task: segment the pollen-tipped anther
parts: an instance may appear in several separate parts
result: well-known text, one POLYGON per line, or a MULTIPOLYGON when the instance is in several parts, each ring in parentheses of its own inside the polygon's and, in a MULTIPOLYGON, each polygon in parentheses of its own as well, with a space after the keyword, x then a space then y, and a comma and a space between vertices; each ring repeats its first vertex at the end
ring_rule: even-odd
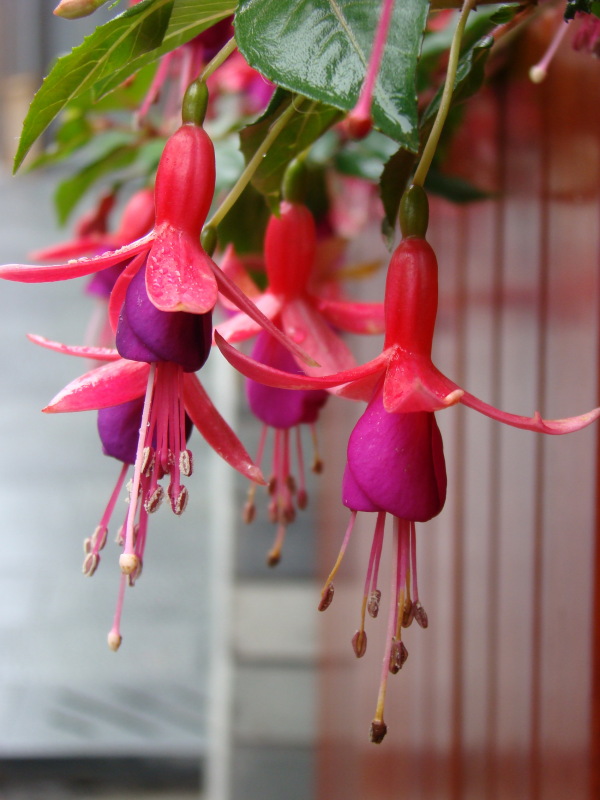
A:
POLYGON ((110 649, 115 652, 118 650, 122 642, 122 636, 115 631, 111 630, 107 637, 107 642, 110 649))
POLYGON ((365 655, 367 647, 367 638, 366 634, 364 630, 357 630, 352 639, 352 646, 355 654, 357 658, 361 658, 365 655))
POLYGON ((383 720, 374 719, 371 724, 370 731, 370 741, 377 744, 381 743, 385 737, 387 730, 387 726, 383 720))
POLYGON ((323 590, 321 594, 321 598, 318 607, 318 611, 325 611, 331 604, 333 600, 334 596, 334 587, 333 583, 328 583, 323 590))

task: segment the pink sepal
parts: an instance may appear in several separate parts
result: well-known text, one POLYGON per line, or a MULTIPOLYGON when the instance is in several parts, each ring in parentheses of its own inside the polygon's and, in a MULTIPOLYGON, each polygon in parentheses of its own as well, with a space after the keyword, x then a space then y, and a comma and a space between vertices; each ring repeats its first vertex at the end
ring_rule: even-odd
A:
POLYGON ((302 365, 318 366, 320 365, 293 342, 264 315, 251 300, 246 297, 243 293, 222 271, 218 266, 214 264, 214 271, 218 286, 223 295, 237 306, 240 310, 244 312, 262 328, 272 334, 302 365))
POLYGON ((0 266, 0 278, 10 280, 27 283, 37 283, 57 281, 86 276, 125 261, 143 251, 148 249, 150 242, 154 239, 154 233, 142 238, 115 251, 110 251, 98 256, 82 259, 57 265, 48 265, 44 266, 36 265, 12 264, 0 266))
POLYGON ((552 435, 560 435, 577 431, 589 425, 600 418, 600 407, 579 416, 554 420, 544 420, 537 411, 533 417, 526 417, 503 412, 471 395, 465 391, 459 402, 491 418, 514 427, 552 435))
POLYGON ((301 367, 308 375, 319 375, 335 373, 356 367, 356 362, 348 346, 313 307, 300 296, 285 303, 281 311, 281 319, 283 330, 291 340, 300 344, 319 364, 318 368, 307 366, 300 362, 301 367))
POLYGON ((146 388, 150 364, 121 359, 92 370, 77 378, 57 394, 42 411, 52 413, 94 410, 124 403, 144 395, 146 388))
MULTIPOLYGON (((215 327, 226 341, 233 343, 245 340, 255 335, 261 331, 263 327, 260 323, 251 319, 245 312, 241 312, 215 327)), ((282 302, 280 298, 267 291, 253 300, 254 304, 269 320, 273 320, 281 310, 282 306, 282 302)))
POLYGON ((392 413, 404 413, 425 411, 432 412, 446 408, 460 401, 463 391, 435 368, 430 359, 420 355, 402 351, 399 347, 394 347, 390 358, 385 377, 383 396, 383 404, 386 411, 392 413))
POLYGON ((256 466, 234 432, 218 412, 197 377, 192 373, 185 373, 184 378, 184 386, 183 393, 186 410, 192 421, 208 444, 220 456, 229 464, 243 475, 253 481, 264 485, 266 482, 258 466, 256 466))
POLYGON ((151 302, 160 310, 169 312, 182 311, 201 314, 211 311, 216 304, 218 293, 213 270, 215 266, 213 261, 201 247, 197 240, 184 231, 164 224, 159 230, 147 258, 146 275, 146 288, 151 302))
POLYGON ((359 334, 378 334, 385 332, 384 309, 383 303, 363 303, 340 300, 332 300, 320 297, 315 299, 315 304, 318 310, 335 326, 347 332, 359 334))
POLYGON ((365 365, 324 377, 310 377, 302 375, 288 373, 257 362, 241 353, 223 339, 219 334, 215 332, 215 342, 227 360, 242 374, 251 379, 275 388, 296 389, 326 389, 357 380, 376 373, 380 374, 385 367, 387 355, 382 353, 376 358, 365 365))
POLYGON ((115 361, 121 358, 117 350, 111 348, 88 346, 73 346, 46 339, 47 338, 34 334, 27 334, 27 338, 35 344, 54 351, 68 355, 109 362, 115 361))

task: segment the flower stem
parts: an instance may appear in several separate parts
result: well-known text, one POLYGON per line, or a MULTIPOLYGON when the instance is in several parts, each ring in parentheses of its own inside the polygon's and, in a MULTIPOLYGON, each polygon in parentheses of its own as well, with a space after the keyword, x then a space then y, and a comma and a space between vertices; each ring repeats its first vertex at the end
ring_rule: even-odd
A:
POLYGON ((205 226, 216 227, 231 209, 250 181, 261 163, 265 155, 274 141, 297 110, 297 105, 292 101, 272 124, 265 138, 222 203, 205 226))
POLYGON ((221 49, 206 66, 202 72, 200 78, 201 81, 206 81, 229 56, 235 49, 237 45, 236 44, 235 37, 232 37, 221 49))
POLYGON ((464 0, 450 50, 446 77, 440 105, 432 128, 413 179, 412 184, 423 186, 438 145, 442 129, 447 117, 450 108, 456 75, 462 37, 468 16, 477 0, 464 0))

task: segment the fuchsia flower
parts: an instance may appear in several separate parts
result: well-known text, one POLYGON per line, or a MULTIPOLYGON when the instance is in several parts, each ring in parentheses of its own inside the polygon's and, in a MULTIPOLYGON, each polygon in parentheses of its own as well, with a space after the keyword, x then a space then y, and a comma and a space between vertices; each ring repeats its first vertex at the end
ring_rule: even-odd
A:
POLYGON ((201 126, 189 123, 181 126, 167 141, 158 166, 154 193, 155 223, 150 233, 113 251, 89 258, 85 257, 62 264, 44 266, 13 264, 0 266, 0 278, 28 283, 47 282, 81 277, 117 266, 123 270, 113 290, 111 302, 118 307, 129 283, 138 272, 144 268, 146 289, 149 299, 157 309, 168 312, 183 311, 198 314, 209 313, 215 305, 219 291, 260 326, 266 328, 302 361, 306 355, 277 329, 219 268, 200 245, 200 234, 211 204, 215 185, 215 160, 212 142, 201 126))
POLYGON ((124 547, 119 562, 123 574, 115 618, 108 640, 112 649, 117 649, 121 642, 120 621, 126 583, 133 585, 141 572, 149 514, 158 508, 165 493, 159 481, 168 476, 167 495, 174 514, 181 514, 187 502, 187 490, 180 480, 192 473, 192 455, 185 445, 193 423, 209 445, 233 467, 252 480, 264 483, 262 476, 233 432, 214 407, 194 372, 203 365, 211 349, 212 331, 210 311, 205 315, 157 311, 147 296, 143 271, 139 271, 129 283, 120 314, 116 334, 117 350, 91 347, 69 347, 37 337, 30 337, 38 344, 70 355, 90 357, 107 363, 74 380, 57 395, 43 411, 51 413, 100 409, 98 424, 104 452, 123 461, 124 465, 99 526, 86 544, 84 572, 90 576, 95 571, 106 539, 109 522, 130 463, 134 466, 129 504, 121 538, 124 547))
MULTIPOLYGON (((340 327, 357 332, 379 332, 383 326, 383 308, 381 304, 363 304, 330 298, 318 293, 313 280, 317 254, 317 236, 314 218, 306 206, 286 201, 281 204, 280 217, 272 216, 266 230, 264 253, 268 289, 255 299, 257 304, 287 336, 299 343, 321 366, 307 369, 317 374, 354 365, 355 361, 349 349, 334 328, 340 327)), ((324 390, 289 391, 248 380, 247 393, 251 411, 264 423, 256 463, 261 464, 269 428, 274 429, 273 465, 269 485, 270 496, 269 516, 277 526, 276 538, 267 560, 271 566, 279 562, 287 524, 295 518, 296 507, 303 509, 307 503, 300 425, 310 424, 316 447, 315 421, 328 396, 324 390), (291 452, 295 440, 298 469, 298 483, 291 470, 291 452)), ((288 373, 300 373, 298 362, 268 333, 263 331, 244 314, 239 314, 217 327, 221 334, 236 342, 259 333, 253 354, 257 361, 288 373)), ((255 513, 254 496, 256 487, 250 487, 243 519, 253 521, 255 513)), ((228 270, 235 270, 239 280, 245 276, 230 252, 227 256, 228 270)), ((313 471, 320 472, 323 466, 317 454, 313 463, 313 471)))
POLYGON ((348 443, 347 463, 343 484, 343 502, 353 512, 337 561, 325 584, 318 608, 325 611, 334 597, 333 579, 345 553, 358 511, 375 512, 377 517, 362 600, 360 625, 351 643, 358 658, 366 651, 365 614, 377 617, 381 595, 377 582, 387 513, 394 518, 392 581, 385 652, 376 711, 371 727, 371 741, 381 743, 387 730, 383 717, 388 675, 399 671, 408 655, 401 633, 415 618, 422 627, 427 627, 427 616, 419 600, 417 577, 415 523, 427 521, 442 511, 446 494, 446 476, 442 442, 433 412, 460 402, 486 415, 512 426, 549 434, 563 434, 583 428, 600 417, 600 408, 573 418, 545 421, 537 412, 531 419, 500 411, 469 394, 441 373, 432 363, 431 353, 438 298, 436 255, 423 237, 410 232, 394 252, 389 266, 385 295, 385 336, 383 352, 367 364, 326 378, 290 375, 240 354, 216 333, 217 343, 227 359, 245 376, 274 387, 304 390, 339 386, 338 395, 368 400, 368 407, 356 425, 348 443))

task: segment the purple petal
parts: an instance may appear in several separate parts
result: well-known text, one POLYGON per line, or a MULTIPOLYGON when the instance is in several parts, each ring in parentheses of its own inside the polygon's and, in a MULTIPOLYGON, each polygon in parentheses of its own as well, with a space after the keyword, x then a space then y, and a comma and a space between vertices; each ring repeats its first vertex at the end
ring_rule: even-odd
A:
POLYGON ((355 510, 383 510, 403 519, 424 522, 439 514, 444 505, 446 493, 446 474, 442 440, 433 412, 387 413, 383 406, 382 392, 380 387, 352 432, 348 445, 347 475, 344 479, 343 503, 355 510), (369 509, 355 508, 351 501, 364 504, 368 501, 374 508, 369 509))
POLYGON ((144 398, 140 397, 126 403, 102 409, 98 411, 98 430, 102 445, 102 449, 104 454, 118 459, 124 463, 131 464, 135 462, 144 398))
MULTIPOLYGON (((301 423, 312 423, 316 421, 320 410, 328 398, 328 393, 323 390, 292 390, 270 387, 249 379, 246 382, 246 393, 251 410, 257 418, 271 427, 285 429, 293 427, 301 423)), ((294 374, 302 374, 293 357, 283 346, 268 333, 262 332, 258 335, 252 354, 254 359, 269 366, 294 374)))
POLYGON ((116 333, 116 345, 120 354, 129 360, 149 362, 169 361, 181 365, 186 372, 195 372, 204 364, 210 352, 212 335, 212 316, 210 312, 205 314, 193 314, 185 312, 166 312, 158 310, 149 299, 145 284, 145 270, 141 268, 132 279, 127 290, 116 333))

